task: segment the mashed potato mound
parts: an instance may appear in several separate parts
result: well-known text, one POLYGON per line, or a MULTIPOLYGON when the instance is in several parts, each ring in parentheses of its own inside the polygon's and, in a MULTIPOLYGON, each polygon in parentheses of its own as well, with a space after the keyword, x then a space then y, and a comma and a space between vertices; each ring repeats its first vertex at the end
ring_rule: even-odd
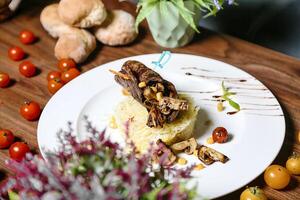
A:
POLYGON ((144 107, 132 97, 130 96, 118 104, 115 112, 115 116, 116 122, 119 128, 124 135, 125 133, 125 125, 130 119, 129 128, 129 137, 135 144, 138 150, 142 153, 147 152, 149 148, 151 142, 155 143, 159 138, 168 145, 184 140, 188 139, 192 137, 197 115, 199 108, 194 105, 192 100, 188 97, 182 96, 180 98, 189 100, 189 109, 186 111, 181 111, 175 121, 171 123, 165 123, 163 128, 151 128, 146 125, 148 116, 148 113, 145 107, 144 107))

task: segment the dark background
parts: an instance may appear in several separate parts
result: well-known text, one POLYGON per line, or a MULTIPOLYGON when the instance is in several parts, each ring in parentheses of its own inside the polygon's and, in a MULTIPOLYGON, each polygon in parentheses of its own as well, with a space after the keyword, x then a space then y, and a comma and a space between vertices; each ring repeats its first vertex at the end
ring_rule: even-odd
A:
POLYGON ((225 6, 224 10, 220 11, 216 17, 210 17, 200 21, 200 25, 207 28, 215 31, 229 34, 246 40, 281 52, 300 59, 300 0, 235 0, 238 2, 238 6, 225 6))

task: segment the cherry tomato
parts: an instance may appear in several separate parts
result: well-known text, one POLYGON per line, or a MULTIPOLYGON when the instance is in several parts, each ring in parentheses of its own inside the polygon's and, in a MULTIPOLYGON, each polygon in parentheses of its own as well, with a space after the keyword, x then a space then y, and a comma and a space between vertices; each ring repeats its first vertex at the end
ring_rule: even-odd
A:
POLYGON ((76 77, 80 75, 80 71, 75 68, 72 68, 67 71, 63 72, 61 76, 61 81, 62 79, 63 83, 67 83, 76 77))
POLYGON ((15 143, 11 145, 9 149, 9 153, 11 158, 17 161, 21 161, 24 157, 26 154, 26 153, 30 152, 30 148, 29 147, 26 143, 22 142, 15 142, 15 143))
POLYGON ((270 165, 266 170, 264 174, 264 179, 268 186, 269 186, 274 189, 282 189, 286 187, 289 184, 290 180, 290 175, 287 169, 279 165, 270 165))
POLYGON ((68 70, 72 68, 76 68, 77 65, 76 64, 74 60, 70 59, 61 59, 60 61, 59 59, 58 66, 59 70, 63 72, 68 70))
POLYGON ((56 93, 57 91, 63 87, 63 83, 59 80, 61 79, 53 79, 55 80, 50 80, 48 83, 48 91, 52 94, 56 93))
POLYGON ((223 127, 219 127, 215 128, 212 134, 212 139, 213 137, 214 142, 221 143, 225 143, 228 139, 228 134, 227 130, 223 127))
POLYGON ((8 54, 9 58, 15 61, 19 61, 23 59, 25 57, 25 53, 22 48, 15 46, 17 47, 12 47, 8 50, 8 54))
POLYGON ((39 118, 41 111, 39 104, 33 101, 29 102, 26 102, 22 105, 20 109, 20 113, 26 120, 31 121, 37 120, 39 118))
POLYGON ((240 196, 240 200, 267 200, 267 197, 263 191, 263 190, 257 187, 250 187, 246 189, 242 192, 240 196))
POLYGON ((52 71, 48 73, 47 78, 48 81, 56 79, 60 79, 61 75, 61 72, 57 71, 52 71))
POLYGON ((33 34, 34 33, 28 30, 24 30, 20 32, 19 37, 20 41, 24 44, 31 44, 36 40, 36 36, 33 34))
POLYGON ((0 130, 0 149, 3 149, 8 147, 12 144, 14 140, 14 136, 12 132, 8 130, 4 129, 5 130, 0 130))
POLYGON ((293 155, 289 157, 289 158, 286 163, 286 167, 288 170, 290 172, 295 175, 300 175, 300 158, 299 154, 295 153, 293 153, 293 155))
POLYGON ((34 64, 33 64, 29 61, 24 61, 20 63, 19 66, 19 72, 26 77, 31 77, 35 75, 36 73, 36 68, 34 64))
POLYGON ((7 87, 8 86, 10 82, 10 78, 8 74, 4 73, 1 73, 0 71, 0 87, 3 88, 7 87))

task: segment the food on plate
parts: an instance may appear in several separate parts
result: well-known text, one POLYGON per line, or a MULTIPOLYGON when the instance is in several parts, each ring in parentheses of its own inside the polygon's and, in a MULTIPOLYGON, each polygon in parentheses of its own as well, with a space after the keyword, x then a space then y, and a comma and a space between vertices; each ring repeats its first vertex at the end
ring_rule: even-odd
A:
POLYGON ((299 154, 298 154, 294 152, 292 156, 290 156, 286 163, 286 167, 290 173, 294 174, 295 175, 300 175, 300 158, 299 154))
POLYGON ((35 65, 32 62, 28 61, 24 61, 20 63, 19 66, 19 71, 23 76, 27 77, 31 77, 35 75, 37 70, 35 65))
POLYGON ((31 102, 25 102, 20 108, 20 113, 26 120, 31 121, 37 120, 39 117, 41 112, 41 108, 40 108, 39 104, 33 101, 29 101, 31 102))
POLYGON ((224 110, 224 106, 222 101, 219 101, 217 104, 217 109, 220 113, 221 112, 224 110))
POLYGON ((228 138, 228 134, 227 130, 223 127, 218 127, 214 129, 212 134, 212 138, 214 142, 220 143, 224 143, 227 142, 228 138))
POLYGON ((9 153, 11 158, 17 161, 21 161, 30 150, 29 146, 26 143, 22 142, 16 142, 12 144, 9 149, 9 153))
POLYGON ((8 87, 10 82, 10 78, 8 74, 6 73, 0 72, 0 87, 3 88, 8 87))
POLYGON ((19 37, 20 41, 24 44, 31 44, 35 42, 36 38, 36 37, 32 31, 26 30, 24 30, 20 32, 19 37))
POLYGON ((229 159, 228 157, 221 153, 209 147, 207 147, 203 145, 201 145, 198 150, 198 157, 204 164, 209 165, 217 161, 224 163, 226 163, 229 159))
POLYGON ((264 175, 264 179, 267 185, 274 189, 282 189, 286 187, 289 184, 290 180, 290 176, 289 171, 285 168, 279 165, 271 165, 265 170, 264 175))
POLYGON ((165 123, 170 123, 174 121, 177 117, 180 111, 184 111, 188 110, 188 101, 184 99, 179 98, 176 90, 174 85, 170 82, 162 78, 159 74, 147 67, 143 64, 137 61, 126 61, 119 72, 112 71, 115 75, 115 81, 128 90, 132 97, 147 109, 148 113, 147 126, 152 127, 159 128, 163 127, 165 123))
POLYGON ((198 164, 194 166, 194 170, 198 170, 197 171, 204 169, 206 167, 204 165, 200 163, 201 164, 198 164))
POLYGON ((142 153, 147 151, 151 142, 155 143, 159 138, 168 145, 188 139, 192 137, 197 114, 198 112, 198 107, 195 107, 191 99, 189 102, 189 106, 188 110, 183 112, 179 113, 178 117, 171 123, 165 123, 162 128, 156 127, 152 128, 146 125, 148 118, 148 114, 147 109, 132 97, 128 96, 122 101, 117 105, 115 112, 115 116, 118 128, 124 133, 126 133, 127 129, 126 123, 129 119, 128 128, 128 135, 130 139, 134 142, 138 149, 142 153))
POLYGON ((197 140, 196 142, 195 138, 190 138, 190 139, 179 142, 172 145, 169 147, 171 148, 173 152, 184 152, 189 155, 193 154, 197 147, 197 140))
POLYGON ((58 60, 66 58, 73 59, 76 63, 80 63, 84 61, 92 52, 96 47, 96 41, 94 36, 87 31, 85 30, 84 30, 77 29, 72 32, 72 34, 62 34, 59 38, 56 44, 55 49, 55 55, 58 60))
POLYGON ((125 11, 121 10, 113 10, 108 12, 108 16, 104 23, 100 26, 95 28, 95 35, 96 37, 101 43, 112 46, 125 45, 130 43, 135 40, 136 36, 137 38, 137 33, 134 26, 135 22, 135 18, 129 13, 125 11))
POLYGON ((61 20, 67 24, 77 27, 84 28, 89 28, 97 25, 101 25, 106 18, 107 15, 105 7, 102 1, 100 0, 61 0, 59 3, 58 9, 58 13, 61 20))
POLYGON ((0 149, 8 148, 13 142, 14 141, 14 137, 13 133, 9 130, 5 129, 1 129, 3 130, 0 130, 0 149))
POLYGON ((211 136, 207 138, 206 141, 207 144, 214 144, 215 142, 212 137, 213 136, 211 136))
POLYGON ((183 95, 178 95, 175 86, 170 82, 164 79, 156 72, 137 61, 126 61, 120 71, 109 70, 115 75, 115 80, 131 95, 128 96, 118 104, 115 111, 114 122, 116 122, 116 126, 129 140, 133 142, 137 151, 143 154, 147 152, 154 147, 153 160, 157 162, 163 162, 164 165, 172 165, 177 160, 177 164, 183 165, 187 164, 187 160, 181 157, 177 158, 178 153, 184 153, 190 155, 194 154, 201 161, 208 165, 218 161, 224 163, 229 160, 227 156, 211 148, 201 145, 198 149, 198 144, 196 140, 193 136, 194 128, 199 108, 195 106, 193 101, 190 97, 183 95), (167 158, 165 162, 161 160, 163 156, 167 158))
POLYGON ((240 196, 240 200, 266 200, 268 199, 263 190, 258 187, 249 187, 247 188, 242 192, 240 196))
POLYGON ((63 34, 72 33, 77 28, 74 28, 66 24, 59 18, 58 11, 58 4, 52 4, 50 5, 45 7, 41 13, 40 17, 40 21, 43 27, 53 38, 57 38, 61 36, 63 34))
POLYGON ((78 69, 74 68, 70 68, 70 69, 66 71, 61 74, 61 79, 64 84, 68 83, 70 81, 80 75, 80 71, 78 69))
POLYGON ((48 73, 47 78, 48 81, 56 79, 59 79, 61 76, 61 72, 57 71, 52 71, 48 73))
POLYGON ((51 94, 55 94, 58 90, 62 88, 64 84, 62 82, 60 79, 61 78, 56 78, 54 79, 49 81, 48 84, 48 90, 51 94))
POLYGON ((160 139, 159 138, 156 142, 157 148, 156 147, 153 153, 152 158, 154 162, 161 163, 161 165, 165 166, 169 166, 175 163, 176 159, 177 159, 176 155, 172 152, 170 148, 168 148, 166 144, 160 139))
POLYGON ((116 122, 116 118, 113 116, 110 117, 109 126, 110 128, 114 129, 118 128, 118 126, 116 122))
POLYGON ((184 158, 181 157, 177 159, 177 164, 182 165, 186 165, 187 164, 187 160, 184 158))
POLYGON ((17 46, 13 47, 11 47, 8 51, 8 55, 10 59, 14 61, 18 61, 22 60, 25 56, 25 53, 22 48, 21 48, 17 46))
POLYGON ((58 63, 58 69, 62 72, 69 70, 71 68, 76 68, 77 66, 74 60, 70 59, 60 59, 58 63))

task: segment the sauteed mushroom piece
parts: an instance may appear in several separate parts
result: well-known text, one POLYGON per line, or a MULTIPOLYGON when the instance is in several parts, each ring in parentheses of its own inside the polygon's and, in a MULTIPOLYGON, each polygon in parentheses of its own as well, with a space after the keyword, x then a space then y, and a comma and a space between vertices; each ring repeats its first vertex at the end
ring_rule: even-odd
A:
POLYGON ((189 139, 178 143, 172 144, 170 148, 175 152, 177 152, 184 151, 185 153, 190 155, 193 154, 197 147, 197 143, 195 139, 196 138, 191 138, 189 139))
POLYGON ((216 161, 219 161, 223 163, 227 162, 229 160, 228 157, 221 153, 211 148, 207 147, 203 145, 201 145, 198 151, 198 158, 203 162, 208 165, 209 165, 216 161))
POLYGON ((157 148, 153 154, 152 159, 156 162, 162 162, 161 164, 164 166, 168 166, 173 164, 176 160, 176 156, 175 155, 166 145, 160 138, 156 143, 157 144, 157 148), (162 157, 165 156, 165 158, 162 157), (161 160, 162 159, 164 160, 161 160))

